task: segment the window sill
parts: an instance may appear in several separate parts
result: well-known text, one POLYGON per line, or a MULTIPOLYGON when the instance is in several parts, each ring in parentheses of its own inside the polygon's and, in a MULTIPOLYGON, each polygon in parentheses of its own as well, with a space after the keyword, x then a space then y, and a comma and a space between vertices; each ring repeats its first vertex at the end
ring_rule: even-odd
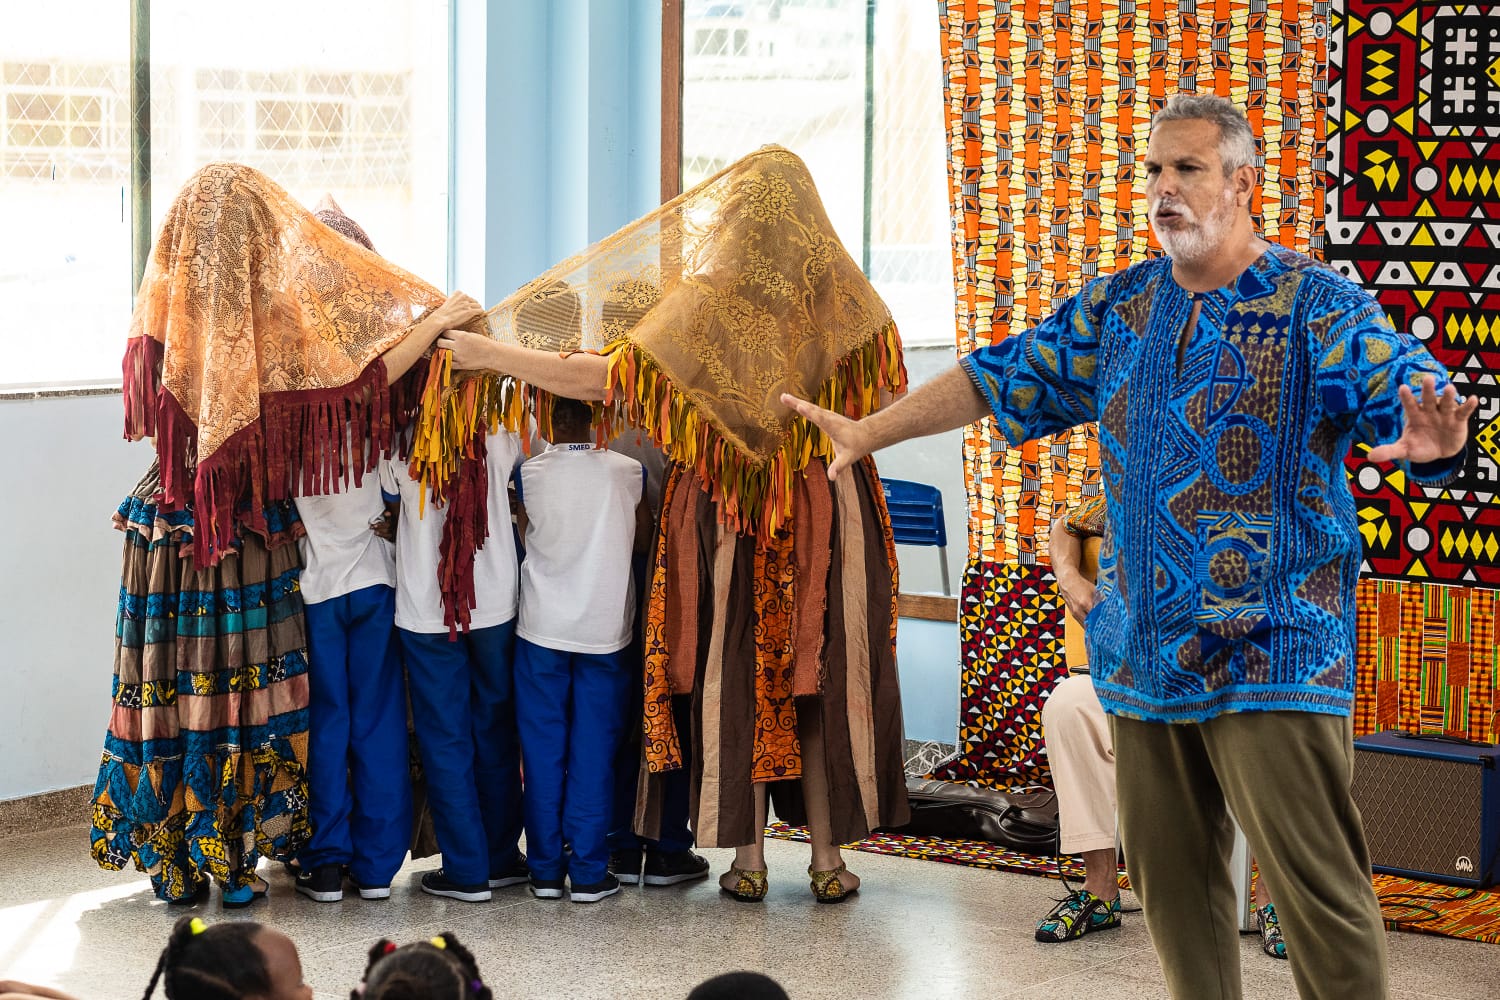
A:
POLYGON ((68 385, 0 386, 0 401, 26 400, 117 395, 122 392, 122 385, 118 382, 107 382, 103 383, 84 383, 68 385))
POLYGON ((936 621, 957 622, 958 616, 958 598, 950 596, 900 593, 898 597, 898 616, 904 618, 936 621))

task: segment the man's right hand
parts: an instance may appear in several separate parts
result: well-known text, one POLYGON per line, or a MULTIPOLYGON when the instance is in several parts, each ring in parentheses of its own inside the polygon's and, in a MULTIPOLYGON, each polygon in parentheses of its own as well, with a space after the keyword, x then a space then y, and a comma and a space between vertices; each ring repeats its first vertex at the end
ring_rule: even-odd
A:
POLYGON ((867 441, 867 436, 859 422, 784 392, 780 398, 781 402, 822 430, 834 445, 835 456, 828 466, 828 478, 832 480, 872 450, 867 441))

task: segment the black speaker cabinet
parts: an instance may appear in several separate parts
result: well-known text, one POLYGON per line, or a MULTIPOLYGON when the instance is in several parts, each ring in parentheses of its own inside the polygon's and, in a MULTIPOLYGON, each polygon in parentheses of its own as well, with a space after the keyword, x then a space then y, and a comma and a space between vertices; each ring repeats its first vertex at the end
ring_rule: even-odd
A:
POLYGON ((1485 887, 1500 879, 1500 748, 1409 737, 1387 732, 1356 738, 1352 792, 1362 816, 1374 871, 1464 886, 1485 887))

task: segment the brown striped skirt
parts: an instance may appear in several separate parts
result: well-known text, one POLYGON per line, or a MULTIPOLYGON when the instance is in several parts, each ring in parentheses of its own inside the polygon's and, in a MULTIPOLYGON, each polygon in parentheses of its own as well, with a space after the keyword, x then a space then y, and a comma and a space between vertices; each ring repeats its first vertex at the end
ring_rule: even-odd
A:
POLYGON ((686 765, 692 772, 692 823, 699 846, 740 846, 756 840, 754 785, 768 783, 778 817, 793 823, 804 822, 800 780, 810 761, 822 762, 829 788, 833 839, 837 844, 861 839, 876 828, 904 823, 908 811, 902 758, 903 732, 895 654, 896 565, 890 525, 875 464, 868 459, 831 484, 816 461, 797 482, 789 531, 764 540, 723 527, 711 497, 682 466, 673 466, 665 490, 649 590, 645 634, 645 704, 643 758, 635 824, 643 836, 655 835, 661 802, 661 775, 686 765), (673 695, 692 695, 692 733, 678 733, 671 709, 673 695))

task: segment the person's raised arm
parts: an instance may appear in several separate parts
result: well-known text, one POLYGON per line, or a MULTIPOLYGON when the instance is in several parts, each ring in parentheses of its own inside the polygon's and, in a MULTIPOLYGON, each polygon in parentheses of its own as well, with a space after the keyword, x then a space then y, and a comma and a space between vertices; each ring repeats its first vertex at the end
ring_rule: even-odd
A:
POLYGON ((883 409, 857 422, 788 394, 781 395, 782 402, 819 427, 834 442, 836 458, 827 471, 833 479, 844 469, 868 454, 910 438, 940 433, 965 426, 985 416, 990 410, 963 367, 957 365, 883 409))
POLYGON ((1367 458, 1372 462, 1404 462, 1415 480, 1439 483, 1459 470, 1466 442, 1469 419, 1479 404, 1477 394, 1462 402, 1445 369, 1414 336, 1394 330, 1379 303, 1361 293, 1355 307, 1338 310, 1331 322, 1311 324, 1318 361, 1317 384, 1320 399, 1329 413, 1353 427, 1355 439, 1372 446, 1367 458))
POLYGON ((484 310, 476 300, 461 292, 455 292, 440 305, 426 314, 413 328, 403 340, 383 353, 381 357, 385 365, 388 382, 394 383, 409 370, 443 332, 472 321, 483 315, 484 310))
POLYGON ((437 348, 452 351, 454 368, 464 370, 478 370, 510 375, 528 384, 560 396, 582 400, 601 400, 606 396, 609 361, 603 356, 581 352, 563 354, 497 341, 482 335, 460 330, 450 330, 437 340, 437 348))
POLYGON ((1012 445, 1094 420, 1099 341, 1108 302, 1109 277, 1097 279, 1071 298, 1039 326, 967 355, 958 365, 888 407, 856 422, 785 393, 782 402, 819 427, 834 444, 835 457, 827 469, 831 479, 865 455, 905 440, 962 427, 992 413, 999 429, 1012 445))

